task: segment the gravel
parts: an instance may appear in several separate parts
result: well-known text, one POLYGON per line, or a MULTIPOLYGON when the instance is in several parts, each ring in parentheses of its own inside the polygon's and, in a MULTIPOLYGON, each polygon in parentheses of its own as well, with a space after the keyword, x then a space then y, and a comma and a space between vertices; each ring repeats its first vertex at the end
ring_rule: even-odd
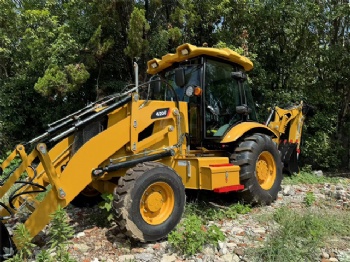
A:
MULTIPOLYGON (((87 208, 76 208, 70 205, 67 209, 70 221, 76 233, 69 246, 70 256, 80 262, 114 262, 128 261, 191 262, 219 261, 226 262, 249 262, 248 251, 252 248, 261 247, 277 225, 273 220, 265 220, 260 218, 272 213, 281 206, 287 205, 295 210, 305 208, 304 199, 308 192, 313 192, 317 203, 322 203, 322 211, 327 212, 333 212, 338 209, 348 213, 350 209, 350 179, 343 178, 344 183, 334 184, 294 185, 283 185, 276 201, 271 206, 255 207, 248 214, 240 215, 235 219, 227 219, 220 221, 210 221, 210 223, 217 225, 224 233, 226 237, 225 241, 221 242, 216 246, 205 246, 201 252, 191 257, 186 257, 175 252, 166 240, 149 243, 136 243, 128 239, 120 233, 116 225, 105 223, 103 213, 99 207, 87 208), (333 207, 327 209, 327 205, 333 207)), ((344 239, 334 237, 326 247, 320 249, 319 256, 314 261, 328 262, 333 261, 350 262, 350 238, 344 239)), ((42 234, 42 243, 47 243, 46 235, 42 234)), ((315 203, 315 208, 319 208, 315 203)))

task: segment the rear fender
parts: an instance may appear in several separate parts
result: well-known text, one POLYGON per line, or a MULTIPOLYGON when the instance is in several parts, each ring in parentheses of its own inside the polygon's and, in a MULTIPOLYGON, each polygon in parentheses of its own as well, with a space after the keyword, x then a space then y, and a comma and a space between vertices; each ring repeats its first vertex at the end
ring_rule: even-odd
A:
POLYGON ((224 136, 220 143, 228 143, 237 141, 237 140, 243 136, 248 133, 260 133, 268 135, 268 136, 277 137, 277 136, 271 129, 264 125, 256 122, 244 122, 239 124, 232 127, 224 136))

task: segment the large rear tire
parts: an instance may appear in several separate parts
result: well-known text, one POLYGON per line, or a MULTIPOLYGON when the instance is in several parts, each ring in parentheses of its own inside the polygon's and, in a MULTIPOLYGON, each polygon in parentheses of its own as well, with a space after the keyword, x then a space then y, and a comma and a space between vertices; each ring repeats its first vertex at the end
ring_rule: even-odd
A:
POLYGON ((240 166, 240 182, 244 185, 244 189, 241 194, 244 201, 249 203, 263 205, 268 205, 277 198, 278 193, 280 189, 283 176, 282 171, 282 164, 280 155, 277 147, 269 136, 262 134, 254 134, 254 135, 247 137, 239 144, 231 158, 232 162, 240 166))
POLYGON ((181 219, 185 205, 185 189, 181 179, 173 169, 156 162, 147 162, 139 164, 135 167, 128 170, 125 176, 120 178, 117 186, 114 191, 114 200, 113 204, 116 214, 116 221, 123 233, 136 240, 143 242, 154 241, 166 237, 169 232, 174 229, 181 219))

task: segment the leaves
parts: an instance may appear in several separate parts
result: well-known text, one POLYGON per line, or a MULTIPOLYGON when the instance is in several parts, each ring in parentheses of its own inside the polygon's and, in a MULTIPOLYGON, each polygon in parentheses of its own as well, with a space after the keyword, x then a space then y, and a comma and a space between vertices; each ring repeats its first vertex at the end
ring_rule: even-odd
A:
POLYGON ((317 108, 315 119, 306 121, 305 140, 311 141, 302 152, 300 159, 316 167, 322 158, 328 159, 322 168, 347 167, 349 156, 348 143, 350 120, 350 95, 349 88, 350 70, 348 66, 350 59, 349 25, 350 21, 350 10, 346 1, 304 1, 288 2, 280 0, 258 1, 234 0, 104 1, 92 0, 87 2, 82 0, 66 1, 18 1, 2 0, 0 4, 0 118, 1 144, 10 148, 19 141, 25 140, 42 131, 45 125, 77 109, 100 96, 119 91, 125 83, 133 80, 133 59, 137 58, 140 74, 146 80, 146 62, 153 57, 160 57, 169 52, 174 52, 176 47, 185 42, 201 46, 205 43, 209 46, 229 47, 253 60, 255 69, 248 76, 259 107, 260 121, 264 122, 267 108, 277 104, 282 106, 296 100, 305 100, 317 108), (316 142, 324 135, 335 149, 323 151, 316 142), (25 130, 29 123, 37 123, 29 133, 25 130), (50 111, 55 102, 55 112, 50 111))
POLYGON ((148 42, 145 38, 145 34, 146 34, 150 27, 145 17, 145 10, 141 9, 135 7, 131 15, 130 19, 130 23, 128 33, 128 45, 125 50, 125 52, 130 58, 139 57, 143 54, 147 53, 148 49, 148 42))

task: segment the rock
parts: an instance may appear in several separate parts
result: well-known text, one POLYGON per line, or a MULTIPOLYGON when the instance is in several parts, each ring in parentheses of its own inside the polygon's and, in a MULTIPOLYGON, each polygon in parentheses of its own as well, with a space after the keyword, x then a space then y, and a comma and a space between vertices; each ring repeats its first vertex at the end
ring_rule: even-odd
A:
POLYGON ((207 246, 203 249, 202 253, 209 256, 214 256, 215 254, 215 249, 211 246, 207 246))
POLYGON ((221 241, 218 241, 219 250, 220 249, 221 249, 225 247, 226 245, 226 243, 221 241))
POLYGON ((176 261, 176 256, 174 255, 168 255, 164 254, 161 259, 161 262, 172 262, 176 261))
POLYGON ((138 261, 154 261, 154 256, 153 254, 145 253, 140 253, 135 255, 135 259, 138 261))
POLYGON ((77 232, 76 238, 80 238, 85 236, 85 232, 79 232, 78 234, 77 232))
POLYGON ((228 253, 228 251, 226 247, 224 247, 219 250, 219 255, 222 256, 228 253))
POLYGON ((87 252, 90 248, 90 247, 85 244, 79 244, 77 243, 73 245, 73 248, 76 250, 78 250, 83 253, 87 252))
POLYGON ((336 190, 344 190, 344 186, 341 184, 337 184, 336 186, 336 190))
POLYGON ((123 262, 126 261, 134 261, 135 257, 134 255, 122 255, 118 257, 118 260, 123 262))
POLYGON ((234 251, 235 254, 239 256, 243 256, 244 254, 244 250, 241 248, 235 248, 234 251))
POLYGON ((330 257, 328 253, 326 252, 322 252, 322 253, 321 257, 327 259, 330 257))
POLYGON ((235 254, 226 254, 220 257, 223 261, 228 262, 239 262, 240 260, 240 258, 235 254))
POLYGON ((311 172, 318 177, 322 177, 323 175, 323 171, 322 170, 319 170, 311 172))
POLYGON ((228 242, 230 243, 227 243, 227 247, 228 249, 232 249, 236 247, 237 247, 237 243, 232 242, 228 242))
POLYGON ((283 190, 283 195, 286 196, 293 196, 295 195, 295 191, 293 187, 289 185, 286 185, 283 190))
POLYGON ((252 230, 255 234, 265 234, 266 233, 266 229, 261 227, 260 228, 256 228, 252 230))

